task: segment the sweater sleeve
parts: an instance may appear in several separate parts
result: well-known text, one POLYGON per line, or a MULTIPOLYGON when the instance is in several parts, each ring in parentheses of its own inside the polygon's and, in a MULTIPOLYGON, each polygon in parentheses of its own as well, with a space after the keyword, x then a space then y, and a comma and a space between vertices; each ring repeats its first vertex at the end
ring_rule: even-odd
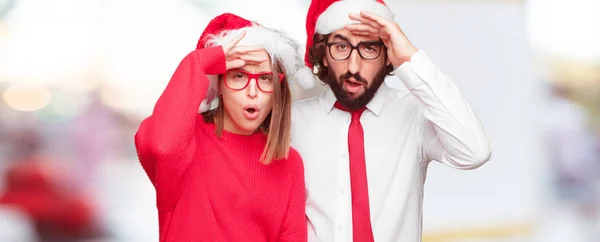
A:
POLYGON ((169 202, 172 206, 179 196, 183 174, 193 159, 197 144, 196 133, 196 123, 199 107, 206 95, 210 84, 207 74, 215 75, 226 72, 225 57, 221 46, 196 50, 188 54, 179 64, 162 94, 159 98, 150 117, 144 119, 135 135, 135 145, 140 163, 157 191, 158 204, 169 202))
POLYGON ((292 177, 290 196, 288 207, 285 216, 280 233, 279 242, 307 242, 307 222, 305 213, 306 193, 303 162, 299 154, 294 150, 290 148, 290 158, 289 162, 293 162, 294 164, 293 170, 291 175, 292 177))

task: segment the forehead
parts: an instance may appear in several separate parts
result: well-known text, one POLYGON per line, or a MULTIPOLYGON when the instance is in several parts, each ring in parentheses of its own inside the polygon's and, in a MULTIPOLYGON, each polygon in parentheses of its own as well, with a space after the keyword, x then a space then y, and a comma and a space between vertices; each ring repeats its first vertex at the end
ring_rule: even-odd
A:
POLYGON ((255 64, 247 64, 240 68, 246 71, 253 73, 266 72, 270 72, 271 70, 271 62, 270 58, 268 54, 264 49, 260 51, 249 52, 246 54, 255 57, 260 57, 265 58, 268 60, 261 63, 255 64))
POLYGON ((379 35, 374 34, 368 35, 358 35, 352 34, 349 30, 345 29, 339 29, 330 34, 328 41, 340 41, 344 40, 348 41, 352 44, 358 44, 359 42, 370 41, 378 41, 380 40, 378 36, 379 35))

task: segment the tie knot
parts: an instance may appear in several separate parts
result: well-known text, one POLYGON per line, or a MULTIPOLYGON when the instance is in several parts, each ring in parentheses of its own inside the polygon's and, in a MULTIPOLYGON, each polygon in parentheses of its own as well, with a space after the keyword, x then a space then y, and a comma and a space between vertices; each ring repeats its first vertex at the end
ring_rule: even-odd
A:
POLYGON ((364 106, 363 108, 362 108, 358 110, 351 111, 352 120, 359 120, 362 114, 365 110, 364 106))
POLYGON ((338 102, 335 102, 334 107, 344 111, 352 113, 351 114, 352 120, 359 120, 361 116, 366 109, 366 107, 363 107, 357 110, 350 110, 342 105, 338 102))

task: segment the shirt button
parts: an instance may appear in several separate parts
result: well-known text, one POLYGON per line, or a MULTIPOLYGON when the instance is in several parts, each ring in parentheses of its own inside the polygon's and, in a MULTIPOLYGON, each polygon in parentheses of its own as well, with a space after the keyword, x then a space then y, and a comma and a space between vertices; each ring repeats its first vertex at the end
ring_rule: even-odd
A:
POLYGON ((342 231, 343 230, 343 226, 339 225, 337 228, 338 231, 342 231))
POLYGON ((343 158, 346 158, 347 155, 344 153, 345 154, 341 154, 342 159, 343 158))
POLYGON ((340 194, 344 195, 345 194, 344 189, 341 189, 339 190, 340 194))

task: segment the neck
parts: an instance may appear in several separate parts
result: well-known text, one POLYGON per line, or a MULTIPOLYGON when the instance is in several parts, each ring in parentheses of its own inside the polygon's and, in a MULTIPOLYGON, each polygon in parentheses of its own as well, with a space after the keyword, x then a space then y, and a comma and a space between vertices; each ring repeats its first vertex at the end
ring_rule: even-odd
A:
MULTIPOLYGON (((223 113, 223 115, 217 115, 217 117, 221 117, 223 120, 222 119, 223 126, 223 130, 224 130, 230 133, 240 135, 251 135, 257 131, 255 130, 250 131, 242 129, 237 123, 235 123, 227 113, 223 113)), ((215 122, 219 122, 222 120, 215 120, 215 122)), ((225 110, 221 110, 219 111, 223 111, 225 110)))

